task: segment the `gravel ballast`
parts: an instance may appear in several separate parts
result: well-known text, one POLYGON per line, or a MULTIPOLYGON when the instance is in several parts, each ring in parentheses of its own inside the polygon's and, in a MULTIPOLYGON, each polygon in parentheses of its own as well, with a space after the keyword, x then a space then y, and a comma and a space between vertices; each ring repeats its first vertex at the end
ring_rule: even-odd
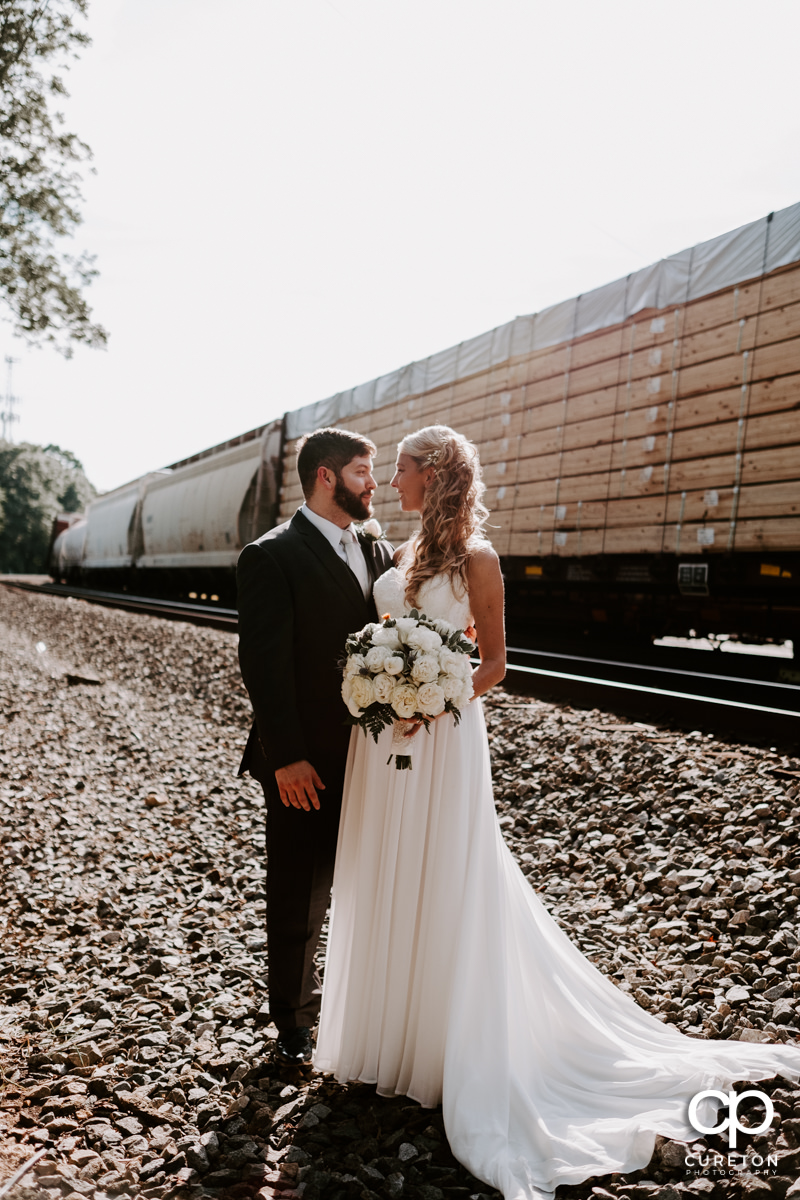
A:
MULTIPOLYGON (((447 1145, 440 1110, 424 1110, 402 1096, 388 1101, 363 1084, 343 1087, 312 1070, 274 1063, 266 1007, 263 798, 256 782, 234 777, 251 716, 240 680, 234 634, 0 588, 0 808, 3 816, 0 1008, 0 1188, 19 1166, 45 1151, 7 1196, 22 1200, 62 1197, 303 1197, 307 1200, 386 1197, 432 1200, 497 1196, 454 1161, 447 1145)), ((509 695, 497 688, 486 701, 497 806, 504 834, 531 883, 583 952, 644 1007, 693 1036, 794 1042, 800 1029, 800 946, 798 942, 800 761, 775 752, 509 695)), ((559 1197, 793 1196, 800 1194, 800 1090, 780 1079, 756 1085, 771 1095, 776 1115, 769 1132, 739 1140, 747 1162, 729 1165, 727 1139, 708 1134, 692 1148, 660 1139, 650 1167, 627 1177, 607 1176, 558 1192, 559 1197)))

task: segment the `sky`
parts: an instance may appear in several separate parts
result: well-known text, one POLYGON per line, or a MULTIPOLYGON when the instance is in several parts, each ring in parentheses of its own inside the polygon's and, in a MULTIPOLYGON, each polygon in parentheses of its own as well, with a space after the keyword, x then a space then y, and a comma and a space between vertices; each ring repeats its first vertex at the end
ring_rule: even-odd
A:
POLYGON ((94 485, 104 491, 302 406, 630 272, 800 200, 800 77, 796 66, 800 13, 796 0, 675 0, 669 5, 615 0, 226 0, 92 0, 87 26, 94 43, 69 70, 65 125, 93 147, 95 175, 84 172, 84 221, 65 249, 95 253, 100 274, 87 293, 96 319, 111 332, 107 351, 78 348, 68 361, 51 348, 29 348, 0 323, 0 354, 15 357, 13 391, 20 399, 13 440, 58 444, 78 455, 94 485))

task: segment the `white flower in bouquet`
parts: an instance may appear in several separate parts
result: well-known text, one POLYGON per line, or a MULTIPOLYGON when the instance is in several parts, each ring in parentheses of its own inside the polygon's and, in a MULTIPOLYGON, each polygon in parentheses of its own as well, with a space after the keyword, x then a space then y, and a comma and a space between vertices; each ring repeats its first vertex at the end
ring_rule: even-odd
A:
POLYGON ((472 666, 469 660, 466 656, 462 656, 462 660, 458 666, 457 676, 465 680, 471 681, 472 675, 472 666))
POLYGON ((353 703, 357 705, 360 709, 365 709, 375 701, 375 692, 373 680, 369 676, 363 675, 357 675, 352 678, 351 683, 351 696, 353 703))
POLYGON ((393 655, 384 661, 383 670, 391 676, 398 676, 405 670, 405 662, 403 658, 398 655, 393 655))
POLYGON ((398 635, 402 642, 407 642, 408 636, 411 633, 418 627, 418 622, 416 618, 410 617, 400 617, 395 619, 395 625, 398 635))
POLYGON ((393 699, 396 686, 395 680, 384 672, 375 677, 373 681, 375 700, 382 704, 391 704, 393 699))
POLYGON ((393 650, 400 650, 401 646, 400 636, 395 628, 380 627, 372 635, 372 640, 374 645, 384 645, 393 650))
POLYGON ((440 670, 448 674, 455 676, 460 676, 463 671, 463 665, 465 662, 469 668, 469 661, 464 654, 453 651, 446 647, 442 647, 438 656, 440 670))
POLYGON ((439 651, 442 646, 442 640, 441 636, 437 631, 420 626, 410 631, 404 640, 409 647, 418 649, 424 652, 433 653, 439 651))
POLYGON ((444 712, 446 699, 443 689, 435 682, 422 684, 417 693, 417 702, 422 713, 433 718, 444 712))
POLYGON ((371 672, 379 672, 384 670, 384 665, 387 659, 393 656, 391 648, 385 645, 378 645, 370 648, 365 656, 365 661, 367 669, 371 672))
POLYGON ((345 678, 349 678, 362 672, 366 667, 366 660, 365 656, 358 654, 353 654, 347 660, 344 671, 345 678))
POLYGON ((438 679, 438 683, 443 692, 446 700, 450 700, 458 706, 458 702, 463 690, 463 681, 455 676, 448 674, 441 674, 438 679))
POLYGON ((416 684, 429 684, 438 679, 439 671, 439 663, 438 656, 434 654, 420 654, 415 660, 411 669, 411 675, 412 681, 416 684))
POLYGON ((352 693, 352 684, 353 676, 344 678, 342 686, 342 696, 352 717, 357 719, 362 715, 362 711, 359 705, 354 701, 352 693))
POLYGON ((408 720, 415 716, 417 709, 417 703, 418 689, 409 683, 399 683, 395 688, 391 706, 399 718, 408 720))

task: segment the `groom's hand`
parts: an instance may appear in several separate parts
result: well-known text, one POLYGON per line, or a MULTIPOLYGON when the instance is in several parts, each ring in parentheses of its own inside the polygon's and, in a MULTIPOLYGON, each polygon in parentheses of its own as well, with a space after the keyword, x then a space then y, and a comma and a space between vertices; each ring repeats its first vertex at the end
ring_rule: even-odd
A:
POLYGON ((287 765, 275 771, 275 776, 283 804, 287 807, 291 806, 309 811, 311 807, 318 810, 321 806, 316 788, 324 790, 325 786, 311 764, 304 759, 287 765))

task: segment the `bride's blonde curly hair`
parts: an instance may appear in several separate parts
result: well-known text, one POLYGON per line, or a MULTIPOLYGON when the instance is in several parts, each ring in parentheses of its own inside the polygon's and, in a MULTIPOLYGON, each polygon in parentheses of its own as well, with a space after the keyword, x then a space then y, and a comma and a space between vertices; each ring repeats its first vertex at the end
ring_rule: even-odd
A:
POLYGON ((449 575, 453 581, 458 577, 466 590, 469 559, 477 548, 489 543, 483 530, 490 514, 481 501, 485 492, 477 448, 462 435, 444 425, 431 425, 405 437, 398 446, 398 453, 408 454, 419 468, 434 467, 434 476, 426 491, 420 531, 412 540, 409 547, 413 556, 406 576, 406 601, 416 605, 419 590, 424 581, 442 573, 449 575))

